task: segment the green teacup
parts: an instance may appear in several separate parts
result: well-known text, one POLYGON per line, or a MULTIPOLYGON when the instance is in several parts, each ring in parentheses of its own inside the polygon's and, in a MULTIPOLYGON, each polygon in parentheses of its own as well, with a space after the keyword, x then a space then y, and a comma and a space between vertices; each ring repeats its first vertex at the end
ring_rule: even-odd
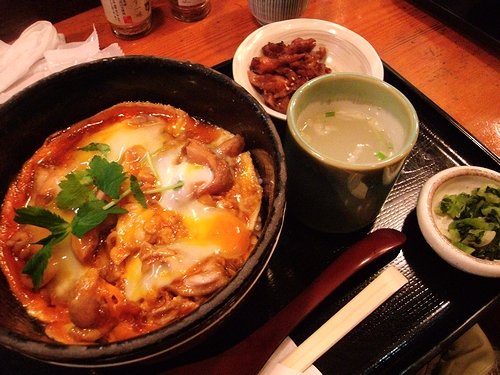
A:
POLYGON ((323 232, 342 233, 358 230, 374 221, 401 170, 404 162, 417 140, 419 125, 417 115, 412 105, 400 91, 383 81, 369 76, 347 73, 337 73, 316 77, 305 84, 292 96, 287 113, 288 132, 286 136, 285 147, 289 172, 289 191, 288 208, 304 224, 323 232))

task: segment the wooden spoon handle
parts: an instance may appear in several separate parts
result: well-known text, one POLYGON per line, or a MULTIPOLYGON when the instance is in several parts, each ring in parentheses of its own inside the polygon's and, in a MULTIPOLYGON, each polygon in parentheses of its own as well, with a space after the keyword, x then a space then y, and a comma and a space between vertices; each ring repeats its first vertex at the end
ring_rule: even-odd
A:
POLYGON ((342 283, 363 267, 389 251, 400 248, 406 240, 406 236, 401 232, 391 229, 380 229, 369 234, 346 250, 325 269, 312 283, 277 314, 253 333, 238 344, 217 356, 195 363, 177 368, 166 374, 189 374, 193 373, 214 374, 256 374, 261 368, 286 336, 315 308, 342 283))

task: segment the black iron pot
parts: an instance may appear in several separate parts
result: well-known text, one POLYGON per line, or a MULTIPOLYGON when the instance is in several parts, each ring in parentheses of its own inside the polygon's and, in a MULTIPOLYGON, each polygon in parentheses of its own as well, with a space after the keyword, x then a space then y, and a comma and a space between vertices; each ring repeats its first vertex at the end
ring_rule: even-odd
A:
POLYGON ((42 144, 46 137, 115 104, 126 101, 146 101, 169 104, 182 109, 190 114, 242 135, 246 142, 246 148, 250 150, 263 181, 264 191, 264 203, 262 209, 263 233, 253 253, 241 270, 230 283, 192 314, 162 329, 133 339, 105 345, 71 346, 58 344, 45 336, 40 326, 28 316, 11 293, 4 277, 0 276, 0 343, 10 349, 40 360, 68 366, 89 367, 104 367, 136 362, 151 358, 175 356, 200 340, 219 325, 233 311, 249 292, 267 265, 278 239, 284 214, 286 173, 283 151, 280 140, 272 121, 257 101, 235 82, 214 70, 195 64, 160 58, 140 56, 129 56, 102 60, 74 67, 48 77, 17 95, 0 107, 0 198, 4 196, 10 182, 24 163, 42 144))

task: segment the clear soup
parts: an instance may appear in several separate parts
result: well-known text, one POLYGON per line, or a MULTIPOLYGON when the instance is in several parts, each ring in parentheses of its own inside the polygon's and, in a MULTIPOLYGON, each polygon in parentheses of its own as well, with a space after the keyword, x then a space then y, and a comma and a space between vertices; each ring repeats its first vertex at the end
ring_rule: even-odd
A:
POLYGON ((402 148, 405 136, 403 127, 391 113, 379 107, 344 100, 327 103, 312 103, 298 116, 299 131, 302 138, 314 151, 323 156, 345 162, 357 164, 371 164, 390 158, 402 148))

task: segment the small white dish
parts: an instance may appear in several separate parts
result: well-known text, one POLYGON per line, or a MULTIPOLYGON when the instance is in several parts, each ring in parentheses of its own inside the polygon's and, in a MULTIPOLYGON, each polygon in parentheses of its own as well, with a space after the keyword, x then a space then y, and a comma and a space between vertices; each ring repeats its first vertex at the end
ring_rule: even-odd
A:
POLYGON ((500 277, 500 261, 485 260, 466 253, 453 245, 446 236, 447 228, 450 220, 435 213, 435 209, 445 194, 457 194, 463 192, 469 193, 473 189, 481 186, 486 183, 500 184, 500 173, 489 169, 473 166, 459 166, 444 170, 431 177, 422 188, 418 200, 416 211, 419 225, 424 238, 439 256, 451 265, 461 270, 469 273, 487 277, 500 277))
POLYGON ((283 42, 287 44, 296 38, 314 38, 318 46, 324 46, 327 51, 325 64, 334 72, 346 72, 370 75, 380 79, 384 77, 383 64, 376 51, 370 43, 358 34, 340 25, 331 22, 315 19, 299 18, 272 23, 261 27, 249 35, 238 47, 233 58, 233 78, 260 102, 268 113, 275 118, 286 120, 286 115, 276 111, 266 106, 262 97, 249 81, 248 73, 252 57, 262 56, 262 47, 270 42, 275 43, 283 42))

